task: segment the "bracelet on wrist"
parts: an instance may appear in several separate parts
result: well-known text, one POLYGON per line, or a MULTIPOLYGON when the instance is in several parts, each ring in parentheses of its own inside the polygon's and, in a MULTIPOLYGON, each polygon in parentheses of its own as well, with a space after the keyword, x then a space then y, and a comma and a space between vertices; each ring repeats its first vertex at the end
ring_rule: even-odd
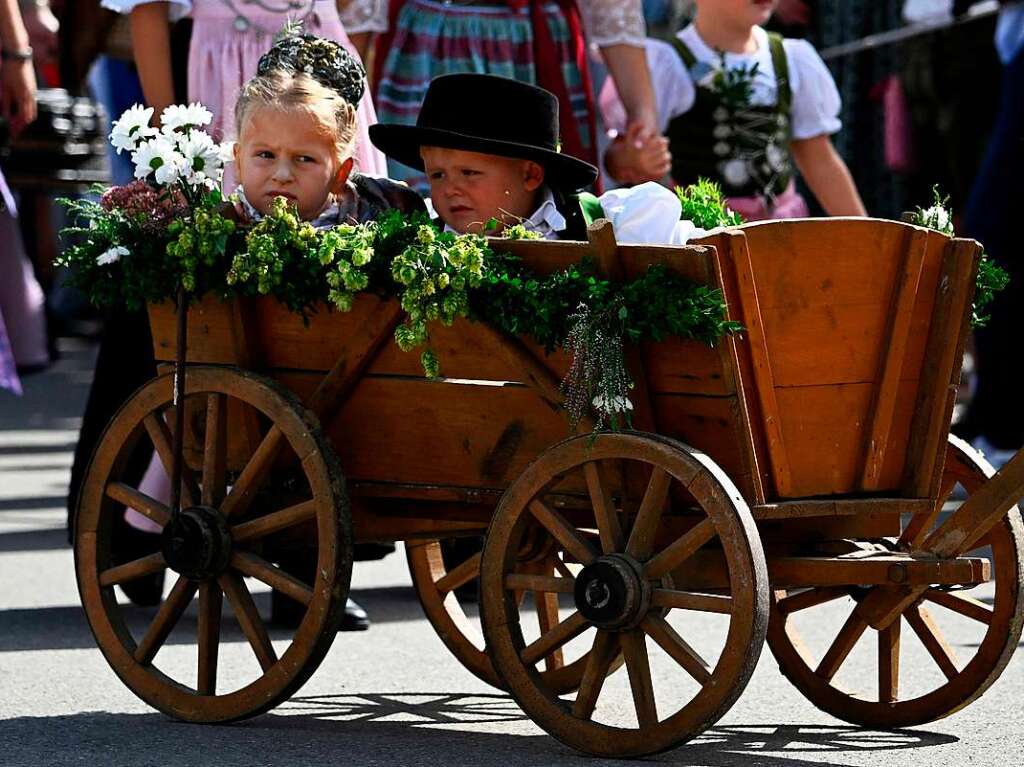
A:
POLYGON ((33 57, 33 50, 30 46, 24 49, 18 50, 13 50, 3 49, 0 53, 0 59, 7 61, 30 61, 33 57))

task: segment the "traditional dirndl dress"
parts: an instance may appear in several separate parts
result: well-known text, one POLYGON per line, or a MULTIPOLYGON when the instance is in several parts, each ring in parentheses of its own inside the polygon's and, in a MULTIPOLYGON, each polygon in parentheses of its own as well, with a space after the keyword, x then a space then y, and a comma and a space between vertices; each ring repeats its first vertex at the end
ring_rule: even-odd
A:
MULTIPOLYGON (((405 0, 389 28, 394 31, 382 37, 377 53, 379 65, 375 98, 380 122, 388 124, 414 124, 431 79, 451 73, 483 73, 507 77, 547 88, 559 97, 562 141, 565 153, 596 163, 594 111, 586 60, 586 48, 578 9, 572 0, 498 0, 466 4, 431 0, 405 0)), ((403 180, 424 194, 430 190, 422 171, 418 171, 389 160, 389 177, 403 180)), ((466 104, 467 109, 486 109, 486 104, 466 104)))
MULTIPOLYGON (((271 47, 274 38, 289 21, 301 21, 305 32, 340 42, 354 55, 358 55, 348 38, 339 17, 335 0, 265 0, 259 4, 248 0, 170 0, 176 16, 188 11, 193 20, 188 69, 188 98, 202 102, 213 114, 212 132, 216 139, 234 138, 234 106, 241 88, 255 73, 259 59, 271 47)), ((384 156, 368 140, 368 127, 378 121, 368 89, 357 108, 358 127, 355 154, 357 168, 363 173, 384 175, 387 167, 384 156)), ((126 13, 147 0, 103 0, 103 6, 126 13)), ((231 189, 230 179, 226 179, 225 187, 231 189)))

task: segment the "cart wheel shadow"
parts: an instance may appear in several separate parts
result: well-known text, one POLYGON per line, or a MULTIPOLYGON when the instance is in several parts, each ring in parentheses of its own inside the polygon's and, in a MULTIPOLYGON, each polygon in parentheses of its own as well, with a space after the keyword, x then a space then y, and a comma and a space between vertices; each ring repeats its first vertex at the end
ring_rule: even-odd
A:
POLYGON ((862 763, 866 753, 905 751, 905 762, 934 761, 935 754, 911 752, 959 742, 955 736, 919 730, 876 731, 847 726, 757 724, 713 727, 698 739, 665 754, 640 761, 608 760, 579 755, 533 728, 524 732, 525 717, 508 696, 494 693, 355 693, 298 697, 269 714, 233 725, 216 726, 183 724, 156 713, 114 713, 94 711, 62 716, 20 717, 3 720, 4 763, 14 767, 85 762, 92 758, 109 767, 126 767, 152 763, 155 753, 164 767, 211 763, 223 767, 287 764, 291 767, 319 767, 338 760, 351 765, 400 764, 406 767, 435 767, 439 764, 464 764, 479 767, 507 767, 510 763, 573 767, 648 763, 698 767, 796 767, 807 765, 839 767, 862 763))

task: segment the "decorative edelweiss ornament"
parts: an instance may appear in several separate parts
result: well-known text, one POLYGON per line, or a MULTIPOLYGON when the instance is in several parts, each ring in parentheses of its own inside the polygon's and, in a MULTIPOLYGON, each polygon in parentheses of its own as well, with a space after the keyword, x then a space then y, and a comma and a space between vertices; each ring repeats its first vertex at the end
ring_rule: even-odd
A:
POLYGON ((722 174, 725 181, 730 185, 736 187, 742 186, 747 183, 750 177, 746 164, 743 160, 734 158, 724 163, 722 167, 722 174))
POLYGON ((257 75, 263 75, 274 69, 307 74, 325 86, 335 91, 353 106, 357 106, 365 91, 365 71, 361 63, 338 43, 308 34, 287 34, 275 43, 271 49, 261 57, 257 67, 257 75))
POLYGON ((767 164, 772 170, 781 171, 786 167, 788 159, 786 152, 775 143, 771 142, 766 147, 765 153, 767 164))

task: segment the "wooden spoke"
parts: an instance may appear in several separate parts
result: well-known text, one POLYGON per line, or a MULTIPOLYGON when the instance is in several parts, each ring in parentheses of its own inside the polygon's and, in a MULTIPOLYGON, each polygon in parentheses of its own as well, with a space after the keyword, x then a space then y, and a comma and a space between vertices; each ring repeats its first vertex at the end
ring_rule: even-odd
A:
POLYGON ((215 582, 203 582, 199 588, 198 652, 197 691, 202 695, 215 695, 222 609, 222 592, 215 582))
POLYGON ((899 694, 900 639, 901 627, 901 620, 897 619, 886 627, 878 632, 878 652, 879 680, 878 685, 879 699, 880 703, 890 703, 898 700, 899 694))
POLYGON ((528 666, 532 666, 586 630, 590 624, 579 612, 573 612, 571 616, 553 627, 534 642, 524 648, 520 654, 522 662, 528 666))
POLYGON ((667 499, 671 476, 659 466, 654 466, 627 543, 626 553, 637 559, 646 560, 653 548, 655 534, 667 499))
POLYGON ((166 564, 162 552, 156 552, 128 563, 110 568, 102 572, 99 577, 100 586, 111 586, 126 582, 147 575, 153 574, 165 568, 166 564))
POLYGON ((257 579, 276 590, 307 606, 311 603, 313 596, 313 591, 311 587, 300 580, 255 554, 248 552, 234 551, 231 556, 230 565, 243 574, 257 579))
POLYGON ((612 663, 619 651, 619 642, 617 634, 604 630, 597 630, 573 707, 573 716, 588 720, 592 715, 605 680, 612 663))
POLYGON ((225 519, 244 512, 254 498, 286 442, 284 434, 277 426, 273 426, 257 447, 228 494, 220 508, 225 519))
POLYGON ((644 631, 634 630, 621 634, 620 640, 629 678, 635 708, 639 727, 644 728, 656 726, 658 719, 644 631))
POLYGON ((926 649, 947 679, 951 680, 959 674, 958 663, 955 653, 949 645, 928 611, 918 603, 906 611, 905 616, 908 622, 926 649))
POLYGON ((224 574, 217 580, 231 604, 238 623, 250 644, 264 672, 268 670, 277 663, 277 656, 263 622, 251 597, 241 577, 235 574, 224 574))
POLYGON ((779 600, 777 607, 782 615, 787 615, 826 603, 847 596, 850 590, 846 587, 821 587, 808 589, 799 593, 787 596, 779 600))
POLYGON ((622 552, 625 546, 625 541, 617 511, 614 506, 607 484, 603 479, 600 467, 596 462, 587 462, 583 467, 604 554, 605 553, 622 552))
POLYGON ((134 509, 162 527, 168 523, 170 518, 170 510, 166 505, 132 487, 120 482, 112 482, 107 485, 105 492, 106 496, 126 506, 134 509))
POLYGON ((207 412, 203 461, 202 492, 202 504, 215 508, 223 498, 225 490, 227 444, 227 396, 220 393, 212 393, 207 396, 207 412))
MULTIPOLYGON (((558 625, 560 617, 558 594, 551 592, 540 592, 534 591, 533 596, 536 607, 539 628, 541 635, 545 635, 558 625)), ((558 648, 544 657, 545 669, 550 670, 561 668, 565 665, 562 650, 558 648)))
POLYGON ((966 595, 935 589, 930 589, 922 595, 927 600, 979 622, 989 625, 994 617, 994 610, 982 602, 966 595))
POLYGON ((727 614, 731 614, 733 602, 732 597, 706 594, 701 594, 667 589, 655 588, 652 593, 651 606, 657 608, 680 609, 727 614))
MULTIPOLYGON (((167 424, 154 413, 150 413, 142 420, 156 452, 168 476, 172 476, 173 456, 171 434, 167 424)), ((191 471, 186 465, 182 465, 181 470, 182 481, 181 496, 181 502, 183 506, 194 506, 199 496, 198 486, 191 471)))
POLYGON ((535 499, 530 503, 529 508, 533 515, 564 548, 583 565, 590 565, 596 558, 596 553, 589 542, 581 538, 573 527, 562 515, 539 500, 535 499))
POLYGON ((647 616, 641 625, 645 632, 652 637, 657 644, 699 683, 703 685, 707 683, 711 677, 712 669, 703 659, 675 630, 662 616, 654 614, 647 616))
POLYGON ((134 659, 139 663, 145 665, 150 664, 179 620, 196 592, 197 584, 181 576, 158 611, 153 621, 133 653, 134 659))
POLYGON ((716 530, 711 520, 706 518, 675 541, 647 563, 644 568, 644 572, 647 577, 654 579, 664 576, 679 566, 716 535, 716 530))
POLYGON ((575 579, 575 575, 563 560, 556 555, 553 559, 553 564, 556 571, 566 578, 571 579, 575 579))
POLYGON ((869 624, 860 615, 858 611, 854 609, 841 629, 815 671, 817 675, 827 680, 833 679, 839 669, 869 624))
POLYGON ((505 585, 508 590, 519 591, 529 591, 558 594, 562 593, 569 594, 574 592, 575 579, 519 573, 512 573, 505 576, 505 585))
POLYGON ((317 503, 313 500, 308 500, 279 511, 268 514, 237 525, 232 528, 232 538, 237 543, 258 539, 316 517, 317 503))
POLYGON ((458 565, 436 582, 435 586, 440 593, 446 594, 467 583, 479 576, 482 553, 478 552, 458 565))

